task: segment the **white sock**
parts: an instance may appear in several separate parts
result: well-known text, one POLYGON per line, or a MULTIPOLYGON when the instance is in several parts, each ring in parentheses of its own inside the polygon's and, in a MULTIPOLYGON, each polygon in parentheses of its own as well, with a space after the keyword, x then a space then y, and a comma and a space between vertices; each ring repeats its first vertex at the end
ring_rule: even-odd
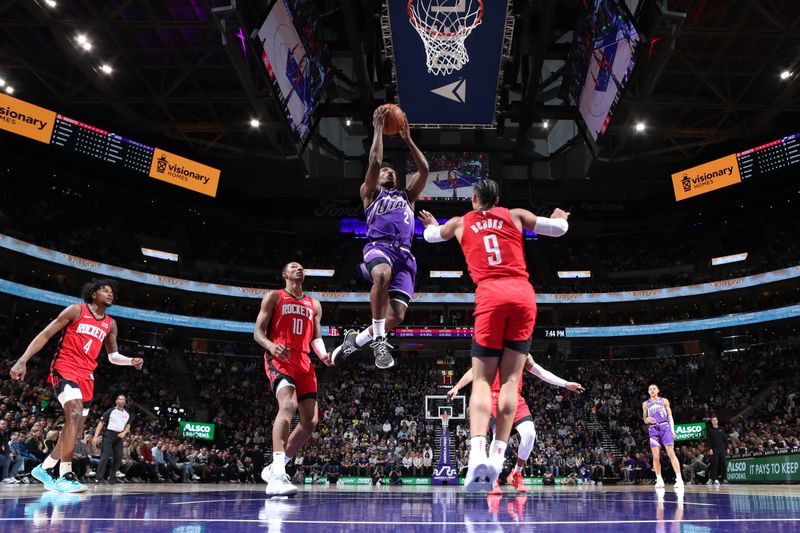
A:
POLYGON ((656 475, 657 481, 663 481, 663 480, 661 475, 657 475, 657 477, 656 475))
POLYGON ((378 319, 373 319, 372 321, 373 333, 373 337, 381 337, 386 335, 385 328, 385 319, 376 320, 378 319))
POLYGON ((290 457, 285 455, 284 458, 284 464, 287 465, 292 461, 293 457, 290 457))
POLYGON ((373 340, 373 336, 369 332, 369 327, 358 334, 356 338, 355 342, 357 346, 361 347, 373 340))
POLYGON ((52 455, 48 455, 42 464, 42 468, 46 470, 53 468, 58 463, 58 459, 54 459, 52 455))
POLYGON ((489 457, 495 460, 504 460, 505 452, 507 447, 507 443, 505 441, 493 440, 490 446, 489 457))
POLYGON ((274 476, 277 476, 285 474, 285 452, 273 452, 273 460, 271 468, 274 476))
POLYGON ((480 461, 486 458, 486 436, 477 436, 470 439, 471 448, 470 453, 469 462, 472 463, 474 459, 480 461))
POLYGON ((517 465, 517 466, 514 467, 514 473, 521 473, 523 469, 523 467, 517 465))
POLYGON ((64 477, 67 473, 71 473, 72 471, 72 464, 73 463, 69 462, 61 461, 59 469, 59 473, 60 477, 64 477))

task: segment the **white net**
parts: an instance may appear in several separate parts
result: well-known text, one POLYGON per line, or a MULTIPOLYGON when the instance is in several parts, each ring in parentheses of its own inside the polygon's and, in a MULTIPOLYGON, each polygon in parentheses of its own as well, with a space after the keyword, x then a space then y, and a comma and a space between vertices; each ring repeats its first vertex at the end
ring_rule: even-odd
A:
POLYGON ((426 63, 428 71, 435 75, 446 75, 461 69, 469 60, 465 42, 470 33, 482 22, 484 8, 482 0, 409 0, 408 11, 410 22, 420 36, 426 50, 426 63))
POLYGON ((449 420, 451 417, 450 413, 446 412, 441 412, 440 417, 442 421, 442 427, 447 429, 449 420))

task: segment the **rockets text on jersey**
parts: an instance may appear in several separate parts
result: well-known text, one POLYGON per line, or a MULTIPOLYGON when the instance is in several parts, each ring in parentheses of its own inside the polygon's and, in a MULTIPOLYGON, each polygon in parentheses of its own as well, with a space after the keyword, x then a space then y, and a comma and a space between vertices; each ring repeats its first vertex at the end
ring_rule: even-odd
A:
POLYGON ((280 363, 297 366, 310 366, 310 361, 308 357, 308 352, 314 333, 315 318, 314 301, 310 296, 305 295, 301 298, 297 298, 284 290, 278 290, 278 301, 270 321, 269 329, 266 333, 271 342, 283 345, 290 349, 291 354, 289 361, 284 361, 280 363))
POLYGON ((62 372, 71 372, 79 375, 92 373, 97 366, 97 359, 102 349, 105 340, 111 329, 112 319, 107 313, 99 319, 93 315, 87 304, 82 304, 80 318, 75 322, 70 324, 64 329, 53 360, 52 369, 62 372))

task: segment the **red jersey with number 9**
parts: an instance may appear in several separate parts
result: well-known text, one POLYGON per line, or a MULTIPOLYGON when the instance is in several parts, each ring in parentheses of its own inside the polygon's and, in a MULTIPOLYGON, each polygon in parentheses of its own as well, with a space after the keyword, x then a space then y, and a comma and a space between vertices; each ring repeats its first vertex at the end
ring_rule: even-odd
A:
POLYGON ((55 353, 51 367, 64 377, 91 375, 98 364, 97 359, 103 347, 105 338, 111 330, 112 318, 106 313, 101 319, 97 319, 86 304, 82 304, 79 320, 68 325, 64 330, 55 353))
POLYGON ((271 318, 269 328, 265 333, 272 343, 284 345, 290 349, 290 355, 288 360, 284 361, 273 357, 267 352, 266 356, 284 367, 294 367, 304 370, 308 370, 312 368, 311 362, 308 356, 309 347, 313 339, 315 311, 313 299, 307 295, 302 298, 296 298, 284 290, 278 290, 279 298, 271 318))
POLYGON ((507 208, 495 207, 486 211, 472 211, 464 215, 461 245, 472 280, 478 285, 487 280, 494 279, 521 278, 527 280, 529 276, 526 268, 522 233, 514 223, 507 208))

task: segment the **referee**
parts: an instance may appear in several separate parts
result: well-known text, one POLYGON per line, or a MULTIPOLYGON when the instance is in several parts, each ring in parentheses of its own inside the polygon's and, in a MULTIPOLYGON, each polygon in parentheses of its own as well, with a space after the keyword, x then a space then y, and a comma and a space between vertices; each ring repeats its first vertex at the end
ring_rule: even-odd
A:
POLYGON ((98 483, 103 481, 109 459, 113 456, 113 465, 109 477, 109 483, 117 483, 116 475, 121 463, 123 451, 123 440, 130 432, 130 415, 125 408, 126 402, 126 395, 117 395, 115 408, 108 409, 103 415, 97 426, 93 439, 93 443, 96 447, 102 431, 103 438, 100 461, 95 479, 98 483))

